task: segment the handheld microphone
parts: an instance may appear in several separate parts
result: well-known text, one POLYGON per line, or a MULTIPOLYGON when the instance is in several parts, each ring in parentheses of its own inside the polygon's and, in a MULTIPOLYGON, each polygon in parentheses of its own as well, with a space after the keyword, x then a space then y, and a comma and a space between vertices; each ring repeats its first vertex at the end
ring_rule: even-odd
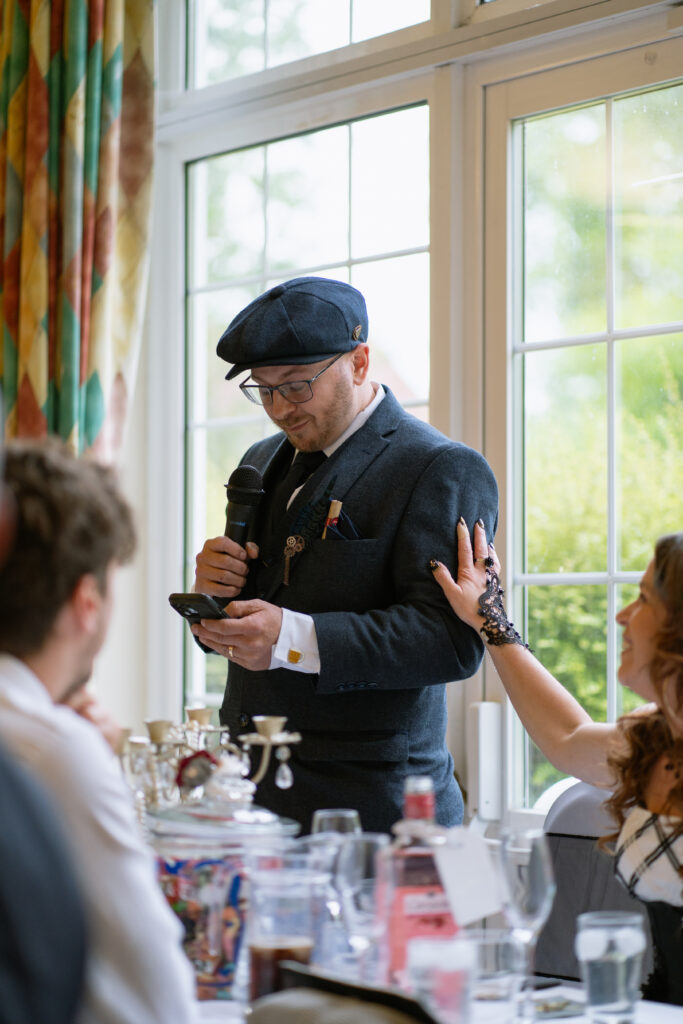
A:
POLYGON ((226 524, 224 534, 244 548, 247 541, 252 539, 252 531, 258 506, 264 494, 262 476, 259 470, 249 465, 241 465, 234 470, 225 486, 227 495, 226 524))

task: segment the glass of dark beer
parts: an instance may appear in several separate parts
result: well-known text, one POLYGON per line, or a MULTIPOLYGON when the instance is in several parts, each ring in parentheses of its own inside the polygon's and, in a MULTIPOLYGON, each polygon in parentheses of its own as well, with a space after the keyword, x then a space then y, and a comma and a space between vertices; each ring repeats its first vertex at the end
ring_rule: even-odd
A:
POLYGON ((249 991, 251 1001, 282 988, 281 962, 294 961, 304 964, 310 963, 314 947, 316 891, 320 884, 320 872, 275 867, 265 870, 251 871, 248 925, 248 938, 250 981, 249 991))

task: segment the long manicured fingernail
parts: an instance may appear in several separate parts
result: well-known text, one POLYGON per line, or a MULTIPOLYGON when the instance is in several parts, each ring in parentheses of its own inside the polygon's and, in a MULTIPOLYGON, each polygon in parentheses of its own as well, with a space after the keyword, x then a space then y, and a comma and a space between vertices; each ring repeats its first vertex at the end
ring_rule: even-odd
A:
POLYGON ((477 521, 477 525, 478 525, 483 529, 485 529, 485 526, 483 521, 480 517, 477 521))
POLYGON ((434 559, 430 559, 428 564, 428 568, 433 571, 439 568, 440 564, 441 564, 438 560, 434 559))

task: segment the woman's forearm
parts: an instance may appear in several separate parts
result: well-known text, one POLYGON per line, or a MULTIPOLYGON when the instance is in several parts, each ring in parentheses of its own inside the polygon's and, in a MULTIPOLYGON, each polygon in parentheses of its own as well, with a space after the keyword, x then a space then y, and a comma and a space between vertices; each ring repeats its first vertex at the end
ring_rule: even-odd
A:
POLYGON ((550 672, 546 670, 525 645, 506 616, 499 581, 500 566, 493 547, 488 545, 483 525, 479 523, 474 526, 474 552, 466 524, 461 519, 457 526, 458 550, 458 577, 456 582, 446 566, 436 562, 431 565, 434 575, 456 615, 474 629, 483 633, 488 652, 509 697, 527 732, 546 757, 560 770, 596 785, 609 786, 613 780, 607 766, 607 750, 617 731, 613 725, 595 723, 575 699, 550 672))
POLYGON ((507 644, 500 646, 487 646, 487 652, 522 723, 533 741, 553 765, 561 771, 598 786, 610 786, 614 781, 607 765, 607 750, 616 731, 614 725, 595 723, 577 701, 562 685, 534 656, 529 650, 518 644, 507 644))

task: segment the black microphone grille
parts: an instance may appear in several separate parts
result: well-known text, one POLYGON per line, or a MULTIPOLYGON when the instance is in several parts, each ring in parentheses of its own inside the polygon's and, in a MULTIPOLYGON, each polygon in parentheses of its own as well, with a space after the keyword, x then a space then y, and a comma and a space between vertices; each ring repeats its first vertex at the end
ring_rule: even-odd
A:
POLYGON ((226 489, 228 501, 236 502, 238 504, 257 505, 263 495, 263 481, 261 472, 255 467, 248 465, 240 465, 232 472, 226 485, 226 489))

